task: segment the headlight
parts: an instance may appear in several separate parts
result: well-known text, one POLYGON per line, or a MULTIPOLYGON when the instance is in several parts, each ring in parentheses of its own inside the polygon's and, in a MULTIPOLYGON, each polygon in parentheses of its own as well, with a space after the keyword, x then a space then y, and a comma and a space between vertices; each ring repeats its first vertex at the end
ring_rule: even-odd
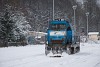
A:
POLYGON ((48 44, 48 41, 45 43, 48 44))

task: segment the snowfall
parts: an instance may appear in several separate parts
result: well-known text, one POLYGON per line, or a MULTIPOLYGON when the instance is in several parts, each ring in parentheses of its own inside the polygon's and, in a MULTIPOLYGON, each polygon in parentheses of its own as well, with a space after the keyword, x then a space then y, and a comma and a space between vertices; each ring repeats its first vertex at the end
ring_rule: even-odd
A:
POLYGON ((81 48, 80 52, 72 55, 68 55, 67 53, 62 53, 64 54, 60 57, 54 57, 46 56, 44 52, 45 52, 45 45, 32 45, 17 47, 12 47, 0 48, 0 67, 100 67, 100 44, 98 43, 81 43, 80 46, 81 44, 81 48))

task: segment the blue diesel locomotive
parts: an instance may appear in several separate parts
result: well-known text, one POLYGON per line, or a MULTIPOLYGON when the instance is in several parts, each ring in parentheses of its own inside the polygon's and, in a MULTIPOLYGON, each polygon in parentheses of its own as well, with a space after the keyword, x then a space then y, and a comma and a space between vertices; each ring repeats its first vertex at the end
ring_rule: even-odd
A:
POLYGON ((64 52, 68 53, 69 55, 72 54, 76 53, 80 51, 80 41, 79 36, 75 36, 72 28, 70 23, 68 21, 62 20, 53 20, 55 21, 51 21, 49 24, 49 28, 47 30, 46 40, 45 51, 46 56, 47 55, 51 52, 54 54, 62 54, 64 52))

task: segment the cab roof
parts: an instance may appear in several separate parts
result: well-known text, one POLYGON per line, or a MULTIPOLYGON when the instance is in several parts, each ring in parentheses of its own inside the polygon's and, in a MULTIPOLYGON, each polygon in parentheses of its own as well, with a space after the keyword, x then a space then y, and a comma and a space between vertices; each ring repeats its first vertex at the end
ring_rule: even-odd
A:
POLYGON ((69 24, 69 22, 64 20, 53 20, 55 21, 51 21, 50 24, 69 24))

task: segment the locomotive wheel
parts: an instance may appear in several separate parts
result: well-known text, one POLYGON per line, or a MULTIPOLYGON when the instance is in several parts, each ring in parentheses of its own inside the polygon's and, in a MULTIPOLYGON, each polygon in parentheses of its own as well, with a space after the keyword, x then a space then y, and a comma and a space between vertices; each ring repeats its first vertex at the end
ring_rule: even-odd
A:
POLYGON ((67 47, 67 52, 69 55, 74 54, 74 47, 69 47, 68 49, 67 47))
POLYGON ((76 47, 76 52, 77 54, 80 50, 80 46, 76 47))
POLYGON ((45 52, 46 57, 49 53, 46 49, 45 52))
POLYGON ((50 52, 50 47, 46 46, 45 49, 45 55, 47 56, 50 52))

